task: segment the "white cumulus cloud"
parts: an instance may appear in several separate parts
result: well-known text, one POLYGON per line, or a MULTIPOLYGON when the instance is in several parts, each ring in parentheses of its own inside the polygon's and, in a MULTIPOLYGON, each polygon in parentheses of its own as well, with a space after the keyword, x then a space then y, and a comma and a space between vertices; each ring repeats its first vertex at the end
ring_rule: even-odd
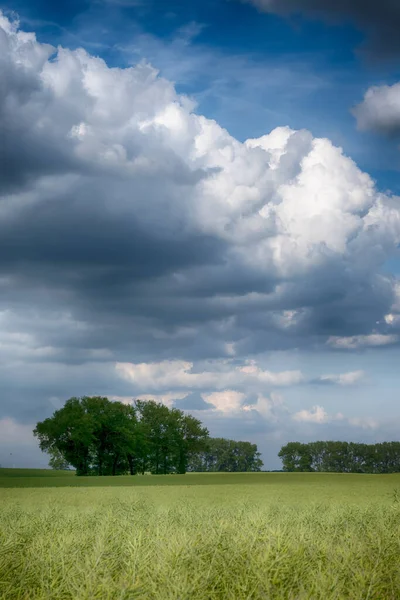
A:
POLYGON ((300 371, 271 372, 260 368, 253 362, 244 366, 233 367, 223 362, 216 363, 213 370, 193 372, 193 363, 182 361, 164 361, 160 363, 116 363, 116 371, 121 377, 131 382, 139 388, 148 390, 171 389, 198 389, 213 388, 217 390, 225 389, 230 386, 237 387, 244 387, 265 385, 270 386, 283 386, 294 385, 304 382, 304 377, 300 371))
POLYGON ((242 402, 245 398, 245 394, 234 390, 225 390, 220 392, 213 392, 209 394, 204 394, 202 395, 205 401, 212 405, 215 409, 221 412, 231 414, 229 413, 234 413, 241 409, 242 402))
POLYGON ((335 420, 341 420, 345 417, 340 413, 333 415, 328 414, 322 406, 316 405, 310 410, 305 409, 295 413, 292 417, 295 421, 309 423, 314 423, 321 424, 328 423, 335 420))

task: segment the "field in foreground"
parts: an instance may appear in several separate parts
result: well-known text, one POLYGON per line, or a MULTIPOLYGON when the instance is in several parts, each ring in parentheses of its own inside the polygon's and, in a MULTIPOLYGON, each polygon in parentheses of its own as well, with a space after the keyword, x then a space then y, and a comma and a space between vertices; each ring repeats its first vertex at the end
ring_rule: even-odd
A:
POLYGON ((13 488, 13 481, 22 478, 11 471, 0 473, 3 488, 0 492, 0 599, 42 600, 143 599, 179 600, 316 599, 387 600, 400 598, 400 513, 394 491, 400 484, 400 475, 256 474, 186 475, 178 485, 174 476, 161 477, 163 485, 154 476, 127 478, 128 485, 121 487, 121 478, 115 478, 116 487, 41 487, 44 479, 75 478, 72 474, 31 473, 40 485, 13 488), (132 479, 141 483, 131 486, 132 479))

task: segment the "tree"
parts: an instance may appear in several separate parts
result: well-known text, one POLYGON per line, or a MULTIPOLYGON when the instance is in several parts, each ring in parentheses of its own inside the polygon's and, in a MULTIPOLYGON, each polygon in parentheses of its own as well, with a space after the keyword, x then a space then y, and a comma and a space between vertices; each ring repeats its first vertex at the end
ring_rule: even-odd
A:
POLYGON ((69 468, 69 464, 64 457, 60 452, 60 451, 55 448, 51 450, 50 449, 49 453, 51 457, 49 461, 49 465, 52 469, 57 470, 68 470, 69 468))
POLYGON ((177 447, 178 453, 177 468, 177 472, 181 474, 186 473, 190 459, 206 448, 207 441, 209 437, 209 433, 207 428, 203 427, 199 420, 190 415, 185 415, 181 410, 174 414, 176 418, 177 447))
POLYGON ((33 433, 39 440, 40 448, 44 451, 51 453, 59 453, 67 463, 75 467, 77 475, 87 475, 93 473, 101 475, 108 474, 116 474, 127 470, 129 461, 136 449, 135 440, 135 427, 137 422, 134 409, 119 402, 112 402, 102 397, 70 398, 62 409, 55 412, 52 417, 38 423, 33 433))
POLYGON ((260 455, 257 449, 257 445, 249 442, 238 442, 222 438, 211 438, 205 441, 203 450, 191 457, 189 464, 189 471, 233 472, 260 471, 263 465, 260 455))
POLYGON ((282 447, 279 453, 285 471, 317 471, 351 473, 391 473, 400 472, 400 442, 388 442, 370 445, 361 443, 334 441, 320 441, 307 444, 302 444, 298 442, 292 442, 282 447))
POLYGON ((238 442, 221 438, 210 439, 208 430, 199 420, 175 408, 170 408, 153 400, 136 400, 132 407, 119 402, 111 402, 107 397, 78 397, 68 399, 63 408, 54 412, 53 416, 37 424, 33 434, 39 439, 40 448, 52 456, 50 464, 53 468, 62 468, 71 464, 76 470, 76 475, 111 475, 144 473, 149 470, 153 474, 185 473, 189 470, 222 471, 259 471, 263 465, 256 445, 249 442, 238 442))
POLYGON ((140 436, 143 443, 140 454, 142 473, 149 469, 153 474, 167 473, 169 469, 170 456, 173 442, 169 410, 166 406, 153 400, 135 400, 135 407, 139 421, 140 436))
POLYGON ((238 471, 260 471, 263 465, 261 458, 261 454, 258 452, 257 445, 249 442, 237 442, 237 461, 238 471))
POLYGON ((174 408, 170 409, 164 405, 153 400, 136 400, 135 405, 139 421, 139 435, 142 442, 140 457, 143 472, 147 469, 156 474, 181 473, 186 474, 189 458, 202 450, 209 435, 207 429, 203 427, 200 421, 178 409, 174 408))
POLYGON ((311 463, 313 470, 321 472, 322 471, 326 471, 326 460, 327 446, 326 442, 322 441, 319 441, 308 444, 311 456, 311 463))
POLYGON ((282 447, 278 455, 282 459, 284 471, 312 471, 312 461, 313 459, 311 449, 305 444, 298 442, 291 442, 282 447))
POLYGON ((132 407, 119 402, 112 402, 102 397, 84 397, 81 401, 85 411, 91 416, 93 429, 93 465, 98 475, 113 475, 126 472, 129 464, 135 454, 136 449, 135 438, 137 422, 135 411, 132 407))
POLYGON ((46 452, 59 451, 63 458, 76 469, 77 475, 87 475, 90 471, 93 450, 94 438, 94 432, 93 421, 89 413, 88 414, 79 398, 73 397, 67 401, 62 409, 55 411, 52 417, 38 423, 34 430, 34 434, 39 440, 39 444, 42 451, 46 452))

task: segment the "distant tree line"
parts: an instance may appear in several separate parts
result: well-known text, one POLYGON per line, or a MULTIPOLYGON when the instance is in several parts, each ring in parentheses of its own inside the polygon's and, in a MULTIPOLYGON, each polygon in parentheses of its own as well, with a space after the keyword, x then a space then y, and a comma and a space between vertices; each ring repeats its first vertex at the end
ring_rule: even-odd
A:
POLYGON ((131 405, 111 401, 105 397, 90 397, 70 398, 60 410, 55 411, 54 415, 37 424, 33 434, 38 438, 41 450, 51 455, 50 466, 63 469, 71 465, 78 475, 116 475, 128 473, 132 475, 148 472, 159 474, 185 473, 189 470, 216 471, 260 471, 263 464, 255 444, 210 438, 208 431, 198 419, 175 408, 170 408, 153 400, 137 400, 131 405))
POLYGON ((203 450, 194 455, 189 463, 188 470, 196 472, 220 472, 222 471, 229 472, 260 471, 263 463, 257 450, 257 445, 247 442, 236 441, 222 438, 210 438, 203 450))
POLYGON ((400 472, 400 442, 388 442, 373 444, 372 445, 360 443, 333 441, 318 441, 305 444, 298 442, 291 442, 282 447, 278 455, 282 460, 284 471, 292 472, 297 471, 310 472, 373 473, 395 473, 400 472))

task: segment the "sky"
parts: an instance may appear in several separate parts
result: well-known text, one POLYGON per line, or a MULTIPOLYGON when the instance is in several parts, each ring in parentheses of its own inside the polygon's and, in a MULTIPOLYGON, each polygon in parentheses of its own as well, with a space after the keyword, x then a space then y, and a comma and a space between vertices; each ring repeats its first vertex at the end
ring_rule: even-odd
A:
POLYGON ((31 434, 36 422, 52 415, 70 396, 101 395, 128 403, 135 398, 150 398, 192 413, 208 427, 211 435, 257 443, 267 470, 281 468, 277 452, 288 441, 349 440, 370 443, 399 439, 400 409, 398 401, 400 345, 400 41, 400 6, 396 0, 123 0, 95 0, 60 2, 18 0, 0 6, 0 465, 7 467, 46 467, 48 460, 31 434))

